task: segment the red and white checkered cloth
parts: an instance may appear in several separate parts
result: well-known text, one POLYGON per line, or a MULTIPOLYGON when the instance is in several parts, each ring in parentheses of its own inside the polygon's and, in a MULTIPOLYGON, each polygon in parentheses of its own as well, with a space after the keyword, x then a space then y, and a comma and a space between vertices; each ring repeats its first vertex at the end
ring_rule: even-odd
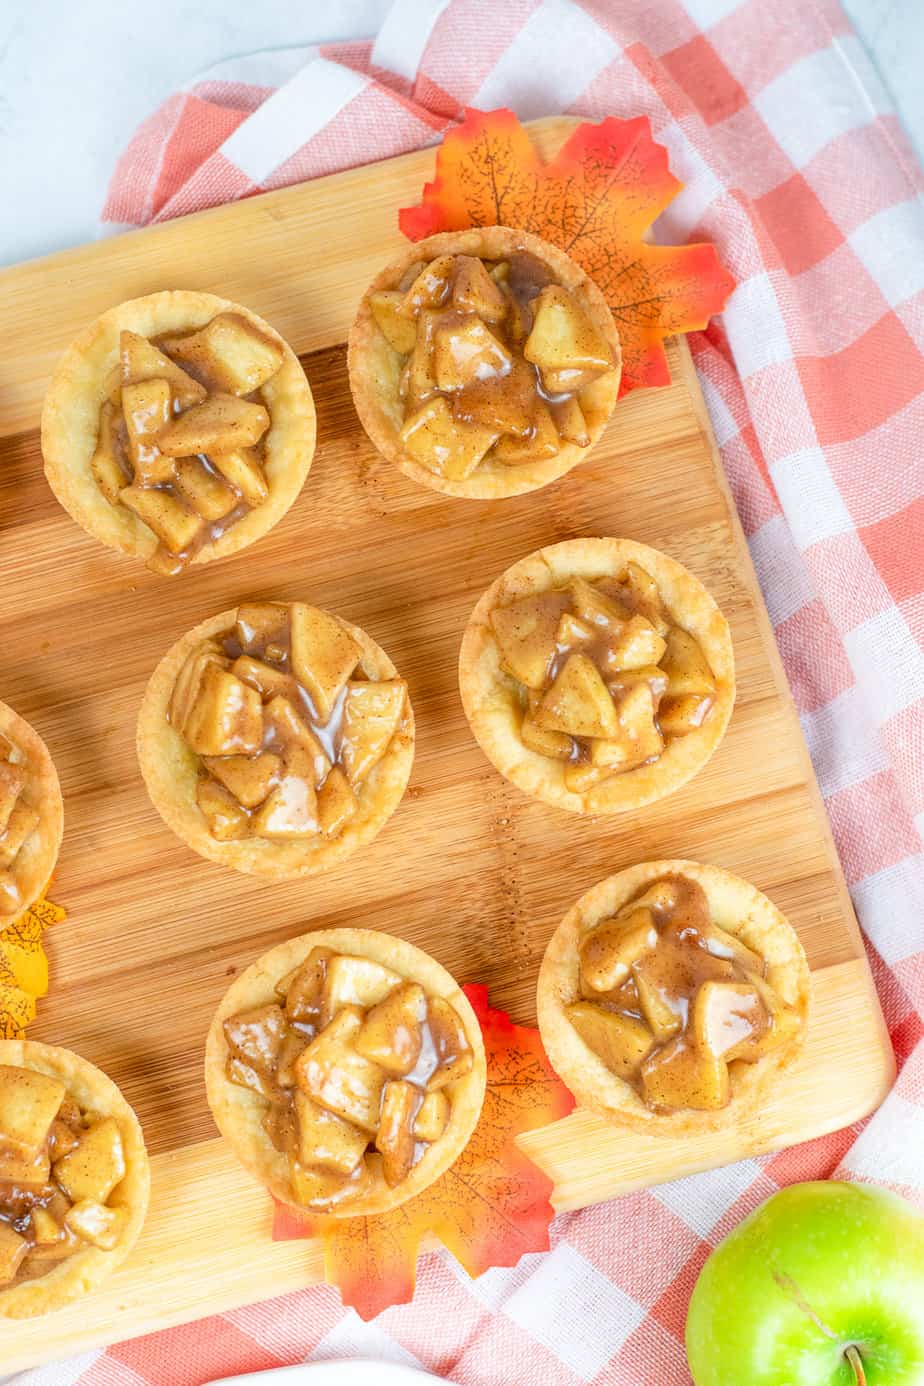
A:
POLYGON ((691 338, 696 363, 867 941, 901 1071, 895 1090, 871 1122, 780 1154, 694 1177, 555 1220, 552 1251, 470 1282, 447 1254, 424 1258, 414 1304, 391 1309, 366 1327, 324 1286, 132 1342, 21 1378, 31 1386, 193 1386, 227 1373, 352 1354, 417 1363, 469 1386, 688 1385, 682 1338, 688 1295, 709 1249, 749 1210, 786 1182, 834 1175, 876 1179, 924 1202, 924 447, 924 221, 921 172, 865 53, 832 0, 397 0, 376 40, 262 54, 224 64, 173 97, 139 130, 117 168, 103 216, 111 228, 148 223, 433 143, 464 106, 512 106, 523 119, 563 111, 591 118, 646 114, 686 187, 661 220, 666 240, 712 239, 739 283, 722 321, 691 338))

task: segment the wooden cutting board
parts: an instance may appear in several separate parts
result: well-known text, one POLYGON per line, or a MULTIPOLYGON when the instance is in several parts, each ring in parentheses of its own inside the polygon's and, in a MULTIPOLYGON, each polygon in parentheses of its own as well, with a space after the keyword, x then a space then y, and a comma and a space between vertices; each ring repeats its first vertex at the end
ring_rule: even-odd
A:
MULTIPOLYGON (((431 952, 463 982, 481 981, 518 1022, 533 1022, 536 973, 548 938, 570 904, 597 880, 638 860, 670 856, 711 861, 753 880, 791 918, 813 966, 815 996, 805 1057, 760 1115, 734 1133, 675 1143, 613 1129, 582 1111, 523 1139, 523 1147, 555 1179, 555 1206, 566 1210, 840 1128, 876 1108, 893 1079, 892 1053, 810 763, 684 340, 669 345, 673 386, 624 399, 587 463, 549 488, 507 502, 463 502, 417 487, 377 455, 360 428, 350 398, 343 346, 359 296, 375 272, 401 248, 396 209, 417 200, 434 162, 428 150, 23 265, 0 274, 0 696, 31 721, 50 744, 65 792, 65 838, 53 894, 70 916, 47 936, 54 981, 31 1036, 72 1047, 108 1071, 138 1110, 153 1159, 153 1204, 138 1250, 103 1291, 47 1319, 0 1328, 0 1367, 11 1370, 302 1286, 321 1274, 315 1245, 270 1241, 270 1200, 238 1167, 215 1131, 205 1102, 201 1054, 211 1012, 233 975, 278 941, 314 927, 360 923, 402 935, 431 952), (417 756, 407 797, 376 843, 322 879, 270 885, 204 862, 173 836, 149 804, 134 756, 135 719, 144 684, 160 656, 183 632, 206 616, 250 598, 307 599, 361 624, 385 647, 409 683, 418 726, 417 756), (467 617, 481 591, 514 560, 542 545, 582 535, 624 535, 667 550, 710 588, 732 625, 739 679, 739 698, 725 742, 697 780, 662 803, 624 818, 584 820, 530 801, 498 776, 472 740, 455 683, 458 648, 467 617), (301 354, 318 406, 319 449, 301 499, 270 535, 237 557, 168 581, 99 546, 60 509, 43 479, 38 430, 42 396, 58 355, 84 324, 121 299, 168 287, 203 288, 246 303, 276 326, 301 354)), ((533 125, 533 137, 548 157, 574 124, 558 118, 533 125)))

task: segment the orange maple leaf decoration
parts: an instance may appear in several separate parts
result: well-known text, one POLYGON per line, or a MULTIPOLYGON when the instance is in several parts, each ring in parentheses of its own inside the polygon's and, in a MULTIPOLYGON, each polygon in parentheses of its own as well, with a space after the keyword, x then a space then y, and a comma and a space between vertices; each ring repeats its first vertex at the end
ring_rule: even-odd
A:
POLYGON ((274 1240, 322 1237, 326 1281, 339 1288, 344 1305, 353 1306, 365 1321, 392 1305, 407 1302, 413 1297, 419 1246, 425 1235, 434 1234, 473 1277, 494 1266, 514 1266, 526 1252, 548 1250, 552 1182, 516 1147, 515 1136, 568 1114, 575 1100, 550 1069, 537 1030, 515 1025, 505 1013, 489 1008, 487 986, 471 985, 464 988, 481 1024, 487 1056, 487 1086, 483 1110, 474 1134, 455 1164, 427 1189, 399 1208, 378 1217, 332 1220, 299 1213, 277 1203, 273 1231, 274 1240))
POLYGON ((65 910, 44 897, 37 901, 21 916, 0 932, 0 1039, 21 1039, 26 1027, 35 1017, 37 999, 45 995, 48 987, 48 965, 43 944, 43 934, 46 928, 66 918, 65 910))
POLYGON ((664 337, 705 327, 711 316, 721 311, 735 284, 710 243, 661 247, 642 238, 683 186, 669 171, 667 150, 653 140, 647 117, 580 124, 550 163, 544 164, 514 114, 506 108, 488 112, 467 109, 462 123, 446 135, 438 151, 435 181, 425 185, 421 205, 399 211, 399 229, 414 242, 437 232, 498 224, 531 231, 565 250, 594 280, 607 299, 619 331, 623 355, 621 395, 639 387, 669 385, 670 374, 663 346, 664 337))

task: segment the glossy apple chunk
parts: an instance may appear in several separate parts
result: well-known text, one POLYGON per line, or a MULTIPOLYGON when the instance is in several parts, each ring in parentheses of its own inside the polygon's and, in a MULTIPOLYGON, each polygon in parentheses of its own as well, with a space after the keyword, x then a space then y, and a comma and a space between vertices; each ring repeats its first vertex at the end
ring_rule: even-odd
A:
POLYGON ((263 733, 262 706, 259 693, 216 663, 209 663, 203 670, 194 701, 178 729, 191 749, 202 756, 226 756, 255 753, 261 749, 263 733))
POLYGON ((688 1043, 681 1037, 677 1037, 648 1057, 641 1069, 641 1079, 645 1099, 651 1107, 665 1109, 717 1110, 727 1106, 730 1096, 728 1066, 723 1058, 688 1043))
POLYGON ((540 690, 545 687, 549 670, 556 651, 556 636, 560 618, 568 605, 568 595, 563 592, 552 592, 524 598, 506 605, 493 608, 490 614, 491 625, 500 651, 504 668, 516 679, 530 689, 540 690))
POLYGON ((610 1070, 625 1080, 634 1079, 656 1041, 646 1025, 632 1016, 604 1009, 590 1001, 579 1001, 568 1006, 566 1014, 585 1043, 606 1065, 610 1070))
POLYGON ((618 987, 627 979, 634 964, 658 945, 658 932, 651 911, 642 907, 630 911, 624 915, 596 926, 582 941, 579 954, 582 983, 593 992, 608 992, 618 987))
POLYGON ((259 507, 269 496, 269 486, 260 458, 253 448, 242 446, 228 450, 212 449, 208 455, 211 466, 217 470, 240 496, 244 503, 251 508, 259 507))
POLYGON ((179 497, 204 521, 212 522, 222 519, 238 506, 240 499, 236 491, 208 464, 199 457, 184 457, 176 460, 174 471, 174 486, 179 497))
POLYGON ((255 392, 274 375, 282 364, 284 354, 281 346, 240 315, 223 311, 200 330, 186 336, 172 336, 163 340, 163 346, 171 357, 187 364, 213 390, 241 396, 255 392))
POLYGON ((359 807, 359 802, 347 776, 339 765, 331 768, 319 789, 317 795, 317 816, 320 830, 326 837, 337 837, 355 816, 359 807))
POLYGON ((94 1123, 80 1138, 75 1148, 54 1164, 54 1175, 59 1186, 75 1204, 87 1199, 102 1205, 125 1176, 126 1164, 119 1125, 113 1117, 107 1117, 94 1123))
POLYGON ((177 409, 181 410, 203 401, 208 393, 204 385, 197 381, 162 352, 155 344, 139 334, 128 330, 121 330, 119 347, 121 382, 123 388, 143 382, 160 379, 167 383, 177 409))
POLYGON ((25 1068, 3 1065, 0 1069, 0 1138, 20 1156, 32 1157, 44 1142, 65 1096, 66 1088, 62 1082, 45 1074, 25 1068))
POLYGON ((301 603, 293 603, 290 608, 291 660, 293 673, 310 694, 320 721, 325 723, 329 720, 336 700, 359 661, 360 649, 353 637, 334 617, 318 608, 301 603))
POLYGON ((544 372, 565 370, 601 372, 612 368, 612 356, 607 343, 568 291, 557 285, 548 285, 540 293, 536 304, 533 327, 524 347, 524 357, 544 372))
POLYGON ((413 349, 418 335, 414 321, 401 311, 405 296, 399 290, 379 291, 370 296, 370 307, 377 324, 391 347, 401 355, 408 355, 413 349))
POLYGON ((134 513, 155 535, 168 553, 176 555, 182 554, 194 544, 201 531, 201 518, 182 502, 172 491, 151 486, 133 485, 120 490, 119 501, 134 513))
POLYGON ((339 1010, 332 1020, 304 1050, 296 1064, 296 1073, 299 1086, 307 1096, 336 1115, 370 1133, 377 1131, 382 1092, 386 1079, 386 1072, 356 1051, 355 1040, 364 1020, 360 1007, 349 1005, 339 1010))
POLYGON ((343 713, 341 755, 344 769, 350 784, 354 787, 364 781, 384 755, 400 723, 406 704, 406 684, 402 679, 376 681, 350 681, 347 685, 343 713))
POLYGON ((214 452, 224 453, 239 448, 254 446, 270 426, 270 416, 264 406, 228 395, 212 394, 203 402, 190 408, 160 428, 156 436, 156 443, 161 452, 174 458, 214 452))
POLYGON ((399 1080, 389 1080, 384 1087, 375 1146, 383 1157, 382 1166, 386 1183, 393 1188, 406 1178, 414 1162, 415 1150, 414 1122, 421 1098, 420 1090, 412 1084, 399 1080))
POLYGON ((420 1056, 423 1040, 423 1026, 427 1019, 427 999, 422 987, 416 982, 405 982, 397 986, 381 1001, 367 1012, 355 1042, 357 1051, 398 1077, 403 1077, 414 1068, 420 1056))
POLYGON ((314 1101, 299 1088, 293 1093, 298 1133, 297 1159, 305 1167, 319 1166, 340 1175, 350 1175, 362 1161, 368 1142, 368 1133, 314 1101))
POLYGON ((451 408, 444 397, 437 396, 427 400, 419 410, 408 418, 401 430, 401 439, 408 454, 421 465, 450 480, 462 480, 471 475, 500 435, 500 430, 493 427, 483 427, 454 420, 451 408))
POLYGON ((114 505, 118 503, 122 492, 132 480, 132 470, 127 453, 127 433, 119 406, 107 400, 101 405, 97 442, 90 463, 91 473, 107 501, 114 505))
POLYGON ((539 726, 574 736, 607 738, 611 739, 619 734, 619 722, 613 700, 595 663, 585 654, 576 653, 569 656, 536 709, 533 717, 539 726))

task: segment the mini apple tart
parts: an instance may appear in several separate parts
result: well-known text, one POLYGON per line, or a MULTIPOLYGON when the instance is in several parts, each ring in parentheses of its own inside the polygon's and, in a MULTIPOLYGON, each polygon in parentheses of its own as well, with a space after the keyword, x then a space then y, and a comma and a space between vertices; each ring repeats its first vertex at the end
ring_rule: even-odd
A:
POLYGON ((406 685, 383 650, 360 628, 307 604, 262 602, 243 605, 203 622, 176 644, 161 661, 148 684, 139 715, 137 744, 141 769, 154 804, 167 824, 200 855, 247 873, 276 878, 295 878, 325 871, 374 838, 399 804, 410 774, 414 748, 414 720, 406 685))
POLYGON ((580 1103, 623 1125, 671 1136, 731 1123, 752 1114, 781 1070, 793 1062, 803 1044, 810 994, 810 977, 804 951, 794 930, 777 908, 752 885, 716 867, 671 860, 643 863, 614 875, 587 892, 567 914, 550 941, 540 970, 537 1006, 542 1040, 553 1067, 580 1103))
POLYGON ((149 1194, 149 1165, 139 1122, 115 1084, 91 1064, 67 1050, 33 1041, 0 1041, 0 1317, 27 1318, 55 1310, 97 1287, 127 1256, 138 1239, 146 1214, 149 1194))
POLYGON ((479 1024, 470 1003, 448 972, 426 953, 397 938, 367 929, 340 928, 310 933, 277 946, 245 971, 229 988, 213 1020, 206 1047, 206 1094, 217 1124, 245 1168, 283 1202, 337 1218, 385 1213, 423 1190, 452 1165, 469 1140, 481 1112, 486 1080, 486 1060, 479 1024))
POLYGON ((724 734, 732 709, 735 690, 733 652, 727 623, 705 588, 681 565, 660 552, 628 540, 594 538, 568 541, 539 550, 513 565, 480 598, 466 628, 460 653, 460 684, 463 706, 477 741, 498 770, 527 794, 553 805, 583 814, 613 813, 650 804, 683 785, 706 763, 724 734))
POLYGON ((315 411, 310 388, 293 349, 262 319, 245 307, 210 294, 183 290, 160 292, 119 304, 91 324, 67 350, 52 379, 42 414, 42 443, 46 476, 61 505, 89 532, 109 546, 144 559, 153 571, 173 575, 190 565, 234 554, 269 531, 294 503, 309 471, 315 446, 315 411))
POLYGON ((47 748, 33 728, 4 703, 0 703, 0 930, 26 911, 40 897, 48 882, 58 857, 63 829, 63 804, 57 773, 47 748))
POLYGON ((502 226, 439 234, 416 244, 378 275, 363 298, 349 340, 349 377, 359 418, 376 448, 416 482, 449 494, 477 500, 521 494, 549 483, 583 460, 605 426, 618 397, 621 366, 619 339, 610 310, 598 289, 566 254, 535 236, 502 226))

